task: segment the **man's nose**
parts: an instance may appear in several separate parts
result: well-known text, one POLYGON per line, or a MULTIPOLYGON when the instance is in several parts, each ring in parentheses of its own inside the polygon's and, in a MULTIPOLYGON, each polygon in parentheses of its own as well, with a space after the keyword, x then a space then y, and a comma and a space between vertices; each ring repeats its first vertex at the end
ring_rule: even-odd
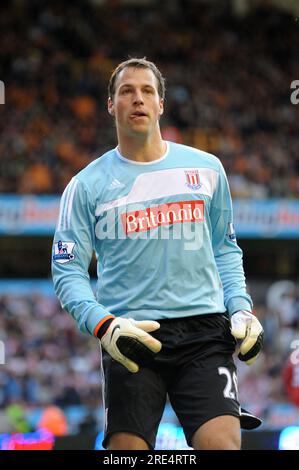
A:
POLYGON ((140 90, 136 90, 134 94, 133 99, 134 104, 143 104, 143 99, 142 92, 140 90))

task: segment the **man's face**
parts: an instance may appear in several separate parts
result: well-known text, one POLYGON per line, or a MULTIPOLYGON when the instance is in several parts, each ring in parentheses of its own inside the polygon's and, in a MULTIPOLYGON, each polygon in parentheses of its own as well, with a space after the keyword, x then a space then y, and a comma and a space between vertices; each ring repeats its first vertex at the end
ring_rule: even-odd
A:
POLYGON ((150 69, 128 67, 121 71, 116 80, 114 97, 108 99, 108 111, 115 119, 117 129, 121 134, 129 136, 145 135, 150 135, 157 125, 161 114, 163 113, 163 99, 160 98, 157 87, 157 80, 154 74, 150 69))

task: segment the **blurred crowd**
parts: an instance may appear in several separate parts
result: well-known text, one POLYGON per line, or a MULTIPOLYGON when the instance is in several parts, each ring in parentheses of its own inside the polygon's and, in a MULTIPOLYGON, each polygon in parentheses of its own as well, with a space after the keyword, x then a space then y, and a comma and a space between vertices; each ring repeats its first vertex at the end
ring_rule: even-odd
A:
POLYGON ((272 284, 266 292, 264 302, 256 306, 256 312, 264 328, 264 347, 257 361, 249 367, 237 360, 239 387, 239 394, 240 402, 248 406, 250 410, 263 417, 265 424, 271 427, 276 427, 298 423, 299 419, 299 281, 296 285, 293 281, 283 280, 272 284))
MULTIPOLYGON (((79 333, 72 318, 62 311, 55 297, 36 293, 32 295, 12 295, 0 296, 0 339, 5 347, 5 364, 0 367, 0 409, 3 415, 8 415, 12 405, 17 405, 28 411, 38 408, 44 408, 51 405, 55 405, 61 409, 83 406, 89 412, 82 415, 82 427, 88 415, 92 415, 101 403, 100 349, 96 340, 79 333)), ((12 422, 6 431, 14 429, 12 422)), ((3 429, 0 416, 0 434, 3 429)), ((7 418, 3 425, 7 426, 7 418)))
POLYGON ((271 8, 255 10, 245 17, 234 17, 229 11, 206 2, 190 0, 155 1, 142 5, 116 1, 29 1, 2 2, 0 8, 1 46, 0 50, 1 78, 5 82, 6 101, 0 113, 0 193, 60 193, 73 175, 92 160, 116 144, 114 126, 106 111, 107 83, 113 67, 130 56, 146 57, 156 62, 167 79, 166 109, 162 124, 164 138, 192 145, 215 154, 221 158, 229 175, 233 196, 262 198, 271 197, 299 198, 299 157, 297 140, 299 133, 299 107, 290 103, 291 82, 299 78, 298 50, 299 22, 292 16, 271 8))
MULTIPOLYGON (((100 367, 100 349, 96 339, 79 333, 74 321, 69 314, 61 310, 55 297, 43 295, 39 293, 24 295, 15 293, 0 296, 0 339, 5 346, 5 364, 0 367, 0 432, 32 428, 38 424, 38 420, 24 422, 33 410, 55 406, 68 414, 68 410, 78 411, 68 419, 69 432, 83 430, 96 431, 102 421, 102 397, 100 367), (18 422, 11 420, 16 414, 19 418, 18 422), (19 408, 23 408, 23 416, 19 408)), ((265 423, 271 426, 276 418, 271 415, 273 406, 282 404, 291 406, 293 419, 299 418, 299 286, 289 281, 281 281, 269 288, 265 304, 257 306, 257 313, 265 329, 265 343, 263 351, 256 363, 249 367, 237 360, 239 383, 239 396, 242 404, 265 419, 265 423), (297 409, 298 416, 293 412, 297 409)))

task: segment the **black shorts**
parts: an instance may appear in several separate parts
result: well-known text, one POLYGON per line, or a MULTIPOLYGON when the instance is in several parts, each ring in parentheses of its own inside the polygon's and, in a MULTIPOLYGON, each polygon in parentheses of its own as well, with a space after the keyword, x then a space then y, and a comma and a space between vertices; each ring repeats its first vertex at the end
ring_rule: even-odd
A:
POLYGON ((144 439, 154 450, 157 431, 165 406, 167 395, 184 431, 187 443, 192 448, 192 437, 198 428, 207 421, 221 415, 241 416, 236 387, 236 368, 232 357, 236 343, 230 331, 228 318, 223 314, 211 314, 185 318, 159 320, 161 327, 153 335, 162 342, 162 349, 148 366, 140 368, 139 373, 130 373, 126 368, 115 361, 103 350, 105 429, 103 447, 107 448, 109 437, 116 432, 125 432, 132 433, 144 439))

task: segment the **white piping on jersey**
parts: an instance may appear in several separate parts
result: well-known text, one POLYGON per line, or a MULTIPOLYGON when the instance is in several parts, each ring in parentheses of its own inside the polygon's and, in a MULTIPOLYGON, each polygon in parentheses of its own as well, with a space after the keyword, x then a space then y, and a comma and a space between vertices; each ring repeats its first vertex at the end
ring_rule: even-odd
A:
POLYGON ((217 184, 219 174, 216 170, 209 168, 175 168, 143 173, 137 176, 130 191, 126 196, 97 205, 95 215, 99 216, 105 211, 125 205, 135 203, 143 203, 143 202, 170 196, 192 194, 206 195, 212 198, 217 184), (197 189, 187 187, 185 171, 198 169, 201 187, 197 189))
POLYGON ((57 230, 67 230, 70 226, 71 213, 72 209, 73 201, 76 189, 78 182, 79 181, 73 178, 67 186, 63 194, 60 205, 60 214, 57 226, 57 230))
POLYGON ((158 159, 147 162, 141 162, 129 159, 123 156, 120 152, 117 146, 115 149, 116 153, 116 154, 120 159, 128 163, 135 165, 152 165, 160 162, 164 160, 167 156, 169 152, 169 145, 167 141, 163 141, 166 143, 166 150, 164 154, 158 159))

